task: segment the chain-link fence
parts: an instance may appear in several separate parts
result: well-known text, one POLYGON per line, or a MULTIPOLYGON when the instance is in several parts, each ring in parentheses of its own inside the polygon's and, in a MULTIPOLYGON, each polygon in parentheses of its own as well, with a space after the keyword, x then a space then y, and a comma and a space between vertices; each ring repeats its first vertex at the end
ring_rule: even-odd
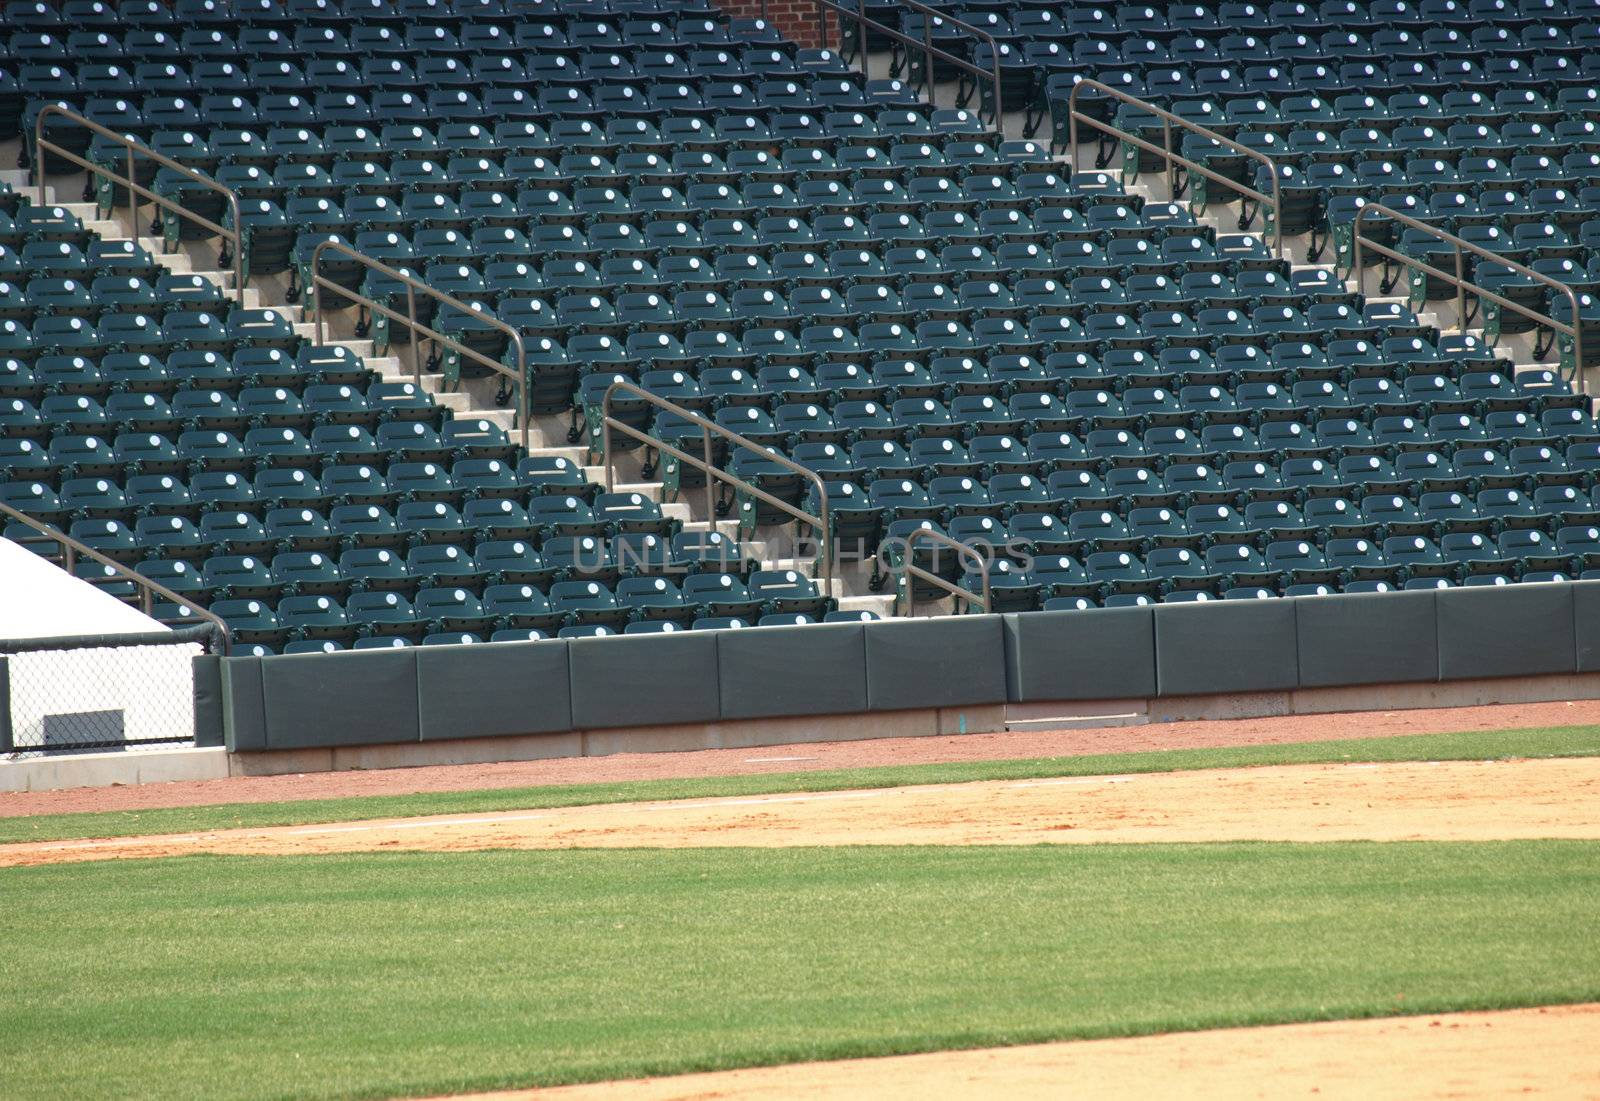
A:
POLYGON ((194 658, 219 651, 219 633, 210 624, 176 630, 127 635, 0 641, 0 757, 19 757, 193 744, 195 734, 194 658))

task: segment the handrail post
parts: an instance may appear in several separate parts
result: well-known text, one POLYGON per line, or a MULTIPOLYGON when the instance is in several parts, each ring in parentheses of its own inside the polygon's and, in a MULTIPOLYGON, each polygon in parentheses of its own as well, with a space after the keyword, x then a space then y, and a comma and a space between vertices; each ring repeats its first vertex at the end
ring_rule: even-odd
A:
POLYGON ((1075 82, 1069 94, 1068 110, 1069 150, 1069 180, 1078 170, 1078 136, 1077 113, 1075 108, 1077 92, 1077 82, 1075 82))
POLYGON ((1352 248, 1352 260, 1357 296, 1364 296, 1365 292, 1362 222, 1368 206, 1363 204, 1356 208, 1356 213, 1352 226, 1353 239, 1352 248))
POLYGON ((1363 254, 1363 239, 1361 231, 1361 225, 1366 208, 1364 204, 1357 207, 1355 216, 1352 223, 1352 269, 1356 285, 1356 294, 1364 297, 1365 289, 1363 254))
POLYGON ((1569 294, 1573 301, 1573 315, 1574 325, 1573 342, 1575 366, 1574 373, 1578 380, 1580 392, 1587 394, 1587 379, 1583 348, 1583 328, 1576 295, 1571 295, 1569 287, 1569 294))
POLYGON ((993 83, 995 124, 996 130, 1003 140, 1005 135, 1004 116, 1004 108, 1001 83, 1001 69, 999 48, 997 44, 991 47, 991 59, 993 66, 993 83))
POLYGON ((1269 162, 1269 171, 1273 186, 1273 235, 1275 252, 1281 258, 1284 253, 1283 207, 1281 192, 1281 175, 1276 162, 1269 162))
POLYGON ((936 106, 936 89, 934 81, 934 57, 932 52, 931 31, 933 17, 924 15, 922 22, 924 42, 924 61, 925 65, 924 82, 928 103, 932 106, 936 106))
POLYGON ((714 484, 714 479, 710 476, 709 471, 713 464, 711 434, 702 430, 702 440, 703 460, 707 469, 705 480, 706 508, 707 519, 711 526, 712 531, 716 531, 716 496, 714 484))
POLYGON ((517 352, 517 362, 519 405, 519 431, 524 452, 528 450, 531 414, 531 388, 528 380, 525 343, 520 333, 513 331, 512 336, 517 352))
POLYGON ((243 251, 244 231, 241 212, 236 194, 231 191, 228 194, 234 229, 232 255, 236 293, 240 305, 243 306, 245 285, 243 251))
MULTIPOLYGON (((128 190, 128 200, 130 231, 133 240, 136 246, 140 236, 138 216, 137 198, 135 190, 130 186, 128 190)), ((127 147, 128 178, 131 184, 135 178, 135 167, 134 150, 131 144, 127 147)))
POLYGON ((602 398, 602 460, 605 477, 605 485, 607 493, 614 492, 614 477, 611 459, 612 450, 611 437, 611 428, 612 422, 611 407, 613 388, 608 387, 602 398))
MULTIPOLYGON (((868 30, 866 12, 866 0, 859 0, 860 10, 857 21, 858 43, 858 51, 863 77, 869 77, 868 30)), ((843 28, 840 27, 841 51, 843 39, 843 28)))
POLYGON ((1172 159, 1172 144, 1171 121, 1163 116, 1163 143, 1165 151, 1164 162, 1164 171, 1170 202, 1177 202, 1175 175, 1175 165, 1172 159))
POLYGON ((408 311, 411 332, 410 337, 412 366, 414 383, 421 390, 422 372, 420 360, 420 340, 417 334, 417 318, 414 287, 407 282, 406 288, 408 311))
POLYGON ((1464 329, 1467 322, 1467 316, 1465 306, 1465 285, 1464 256, 1459 243, 1453 243, 1453 248, 1456 279, 1456 302, 1458 325, 1464 329))
POLYGON ((310 286, 306 289, 310 292, 312 308, 314 313, 315 337, 316 343, 320 346, 325 344, 324 312, 322 302, 322 283, 320 279, 317 264, 320 259, 320 252, 314 251, 310 270, 310 286))

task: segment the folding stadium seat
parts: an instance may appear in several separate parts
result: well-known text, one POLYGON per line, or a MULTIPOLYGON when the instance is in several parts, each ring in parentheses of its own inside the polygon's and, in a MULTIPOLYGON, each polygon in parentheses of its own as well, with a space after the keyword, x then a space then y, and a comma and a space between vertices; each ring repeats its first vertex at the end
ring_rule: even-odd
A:
POLYGON ((553 612, 566 614, 568 627, 604 627, 611 631, 620 631, 631 616, 630 609, 619 604, 613 592, 603 583, 593 580, 557 581, 550 589, 550 604, 553 612))
POLYGON ((424 624, 428 635, 459 633, 485 636, 494 629, 496 617, 484 610, 478 598, 465 588, 447 586, 442 588, 422 587, 413 599, 413 611, 418 621, 424 624))
MULTIPOLYGON (((369 638, 419 640, 427 629, 427 624, 420 620, 407 596, 400 592, 391 590, 352 592, 345 604, 346 615, 351 621, 360 624, 359 632, 363 639, 369 638)), ((359 639, 354 645, 361 649, 362 643, 359 639)))
POLYGON ((325 553, 312 551, 308 552, 279 552, 271 560, 271 580, 287 596, 329 596, 341 598, 348 592, 348 581, 342 576, 335 560, 325 553))

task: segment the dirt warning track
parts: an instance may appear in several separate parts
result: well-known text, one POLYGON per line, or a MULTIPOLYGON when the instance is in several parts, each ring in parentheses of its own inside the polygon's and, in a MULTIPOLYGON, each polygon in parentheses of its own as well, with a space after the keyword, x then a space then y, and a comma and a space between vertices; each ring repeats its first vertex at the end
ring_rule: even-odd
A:
POLYGON ((0 866, 209 853, 279 855, 392 850, 460 851, 499 848, 987 844, 1399 840, 1476 841, 1539 838, 1600 839, 1600 758, 1519 761, 1304 765, 1118 776, 1047 779, 597 806, 100 840, 44 842, 0 846, 0 866))

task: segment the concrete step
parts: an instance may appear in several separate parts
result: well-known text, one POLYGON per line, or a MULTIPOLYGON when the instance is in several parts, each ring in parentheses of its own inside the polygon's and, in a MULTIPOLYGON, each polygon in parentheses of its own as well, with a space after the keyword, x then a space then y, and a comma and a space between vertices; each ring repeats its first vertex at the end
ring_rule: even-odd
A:
MULTIPOLYGON (((815 560, 810 558, 785 557, 773 559, 764 563, 765 567, 770 569, 792 571, 811 577, 818 576, 819 572, 815 560)), ((834 585, 838 586, 843 583, 836 577, 834 585)))
POLYGON ((515 418, 515 411, 495 408, 489 409, 479 408, 468 405, 465 411, 457 415, 465 419, 474 420, 481 420, 496 424, 509 434, 513 434, 515 418))
POLYGON ((839 610, 846 612, 871 612, 882 618, 891 618, 893 614, 894 597, 891 595, 865 594, 863 595, 846 595, 838 597, 839 610))
MULTIPOLYGON (((567 459, 575 465, 582 466, 584 457, 583 448, 568 446, 556 446, 552 447, 529 447, 529 456, 552 457, 561 457, 567 459)), ((604 471, 597 468, 585 468, 598 470, 598 475, 590 480, 603 484, 604 476, 604 471)), ((657 486, 661 483, 649 483, 657 486)))
MULTIPOLYGON (((148 252, 156 262, 175 274, 199 274, 215 263, 214 256, 208 266, 197 269, 195 263, 189 255, 181 251, 170 253, 164 252, 164 243, 159 237, 139 236, 136 242, 148 252)), ((226 289, 231 289, 233 281, 231 272, 223 273, 215 280, 226 289)), ((128 240, 128 236, 124 234, 111 239, 116 240, 128 240)))
POLYGON ((718 520, 713 524, 703 520, 694 520, 685 523, 684 530, 703 532, 713 530, 720 532, 727 539, 736 540, 738 536, 738 522, 734 520, 718 520))
MULTIPOLYGON (((663 483, 659 482, 616 482, 612 491, 619 493, 637 493, 659 501, 663 483)), ((665 506, 678 504, 669 501, 665 506)), ((605 482, 598 483, 603 487, 605 482)), ((690 507, 684 504, 685 508, 690 507)))

